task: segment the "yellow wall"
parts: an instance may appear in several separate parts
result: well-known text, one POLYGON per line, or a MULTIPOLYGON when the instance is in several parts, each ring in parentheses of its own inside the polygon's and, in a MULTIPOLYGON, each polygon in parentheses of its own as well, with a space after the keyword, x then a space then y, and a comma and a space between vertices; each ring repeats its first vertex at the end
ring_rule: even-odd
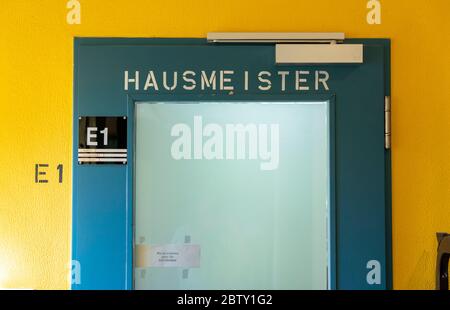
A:
POLYGON ((72 102, 73 36, 204 37, 208 31, 343 31, 349 37, 386 37, 392 39, 393 156, 393 216, 394 284, 397 289, 429 289, 434 287, 435 231, 450 231, 450 32, 450 0, 382 0, 382 25, 368 25, 366 21, 366 0, 263 0, 259 1, 227 0, 172 1, 168 0, 81 0, 81 25, 68 25, 66 21, 66 0, 1 0, 0 11, 0 287, 22 287, 40 289, 63 289, 68 287, 68 264, 70 260, 72 102), (49 184, 34 184, 34 163, 49 163, 49 184), (63 163, 65 171, 63 184, 58 184, 56 166, 63 163))

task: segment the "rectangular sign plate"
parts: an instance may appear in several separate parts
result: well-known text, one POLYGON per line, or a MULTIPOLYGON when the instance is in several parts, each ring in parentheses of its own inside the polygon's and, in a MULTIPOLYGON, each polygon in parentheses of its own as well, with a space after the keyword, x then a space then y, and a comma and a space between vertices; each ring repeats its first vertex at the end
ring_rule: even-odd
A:
POLYGON ((79 117, 78 164, 127 164, 127 118, 123 116, 115 117, 102 117, 89 116, 85 117, 79 117))
POLYGON ((136 267, 140 268, 153 267, 172 267, 195 268, 200 266, 200 245, 190 244, 167 244, 163 245, 136 245, 136 267))
POLYGON ((351 63, 356 63, 360 64, 363 63, 363 44, 276 44, 275 54, 276 52, 276 64, 328 64, 351 63))

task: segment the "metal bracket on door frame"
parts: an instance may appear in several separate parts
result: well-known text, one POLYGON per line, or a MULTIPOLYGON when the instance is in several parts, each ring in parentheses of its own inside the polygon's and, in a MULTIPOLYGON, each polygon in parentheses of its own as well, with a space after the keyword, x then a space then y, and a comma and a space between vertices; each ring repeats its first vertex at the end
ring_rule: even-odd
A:
POLYGON ((384 132, 385 140, 385 149, 389 150, 391 147, 391 97, 389 96, 385 96, 384 110, 385 116, 385 128, 384 132))
POLYGON ((346 34, 338 32, 295 32, 211 32, 207 34, 207 41, 210 43, 330 43, 343 42, 346 34))

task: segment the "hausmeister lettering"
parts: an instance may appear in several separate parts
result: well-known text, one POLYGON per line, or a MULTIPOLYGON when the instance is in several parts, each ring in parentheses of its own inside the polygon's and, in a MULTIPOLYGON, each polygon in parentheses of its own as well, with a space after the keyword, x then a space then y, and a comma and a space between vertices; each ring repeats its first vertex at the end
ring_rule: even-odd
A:
POLYGON ((191 70, 177 71, 161 71, 150 70, 145 72, 141 71, 124 70, 124 81, 123 86, 125 91, 143 91, 155 93, 160 92, 189 91, 233 91, 237 89, 244 91, 255 90, 263 92, 271 90, 280 91, 297 91, 301 92, 312 91, 330 91, 329 83, 330 75, 328 71, 322 70, 307 70, 281 71, 277 71, 273 72, 264 70, 255 72, 246 71, 224 70, 205 70, 195 71, 191 70))

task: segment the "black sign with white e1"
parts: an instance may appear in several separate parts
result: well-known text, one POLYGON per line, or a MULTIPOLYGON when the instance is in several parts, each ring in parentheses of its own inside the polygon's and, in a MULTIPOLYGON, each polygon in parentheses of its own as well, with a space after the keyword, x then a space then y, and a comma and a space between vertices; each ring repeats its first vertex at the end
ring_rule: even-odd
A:
POLYGON ((85 117, 79 117, 78 155, 78 164, 127 164, 127 118, 123 116, 117 117, 100 117, 89 116, 85 117))

